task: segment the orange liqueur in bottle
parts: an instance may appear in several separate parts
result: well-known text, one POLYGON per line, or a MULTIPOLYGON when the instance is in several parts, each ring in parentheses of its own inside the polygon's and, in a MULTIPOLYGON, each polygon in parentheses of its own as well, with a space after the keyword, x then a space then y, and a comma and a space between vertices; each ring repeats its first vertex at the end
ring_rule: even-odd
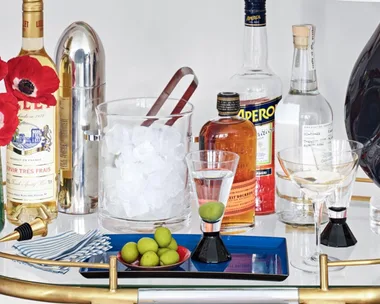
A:
POLYGON ((219 113, 218 117, 206 123, 201 129, 199 139, 201 150, 218 150, 229 151, 237 153, 240 157, 239 163, 233 184, 222 224, 222 232, 227 233, 240 233, 245 232, 254 226, 255 220, 255 198, 256 176, 256 147, 257 135, 254 125, 249 121, 238 116, 240 109, 240 99, 237 93, 224 92, 218 94, 217 101, 217 109, 219 113))

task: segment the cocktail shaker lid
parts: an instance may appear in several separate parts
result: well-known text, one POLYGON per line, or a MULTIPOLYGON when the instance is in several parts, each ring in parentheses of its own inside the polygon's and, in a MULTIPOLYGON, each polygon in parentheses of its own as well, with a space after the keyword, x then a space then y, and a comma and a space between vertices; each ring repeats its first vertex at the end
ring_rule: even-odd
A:
POLYGON ((79 21, 73 23, 64 30, 57 44, 55 55, 55 60, 57 67, 58 74, 60 75, 62 67, 61 62, 64 61, 70 60, 73 66, 72 65, 73 80, 72 87, 83 88, 89 88, 99 86, 105 84, 105 52, 101 40, 93 28, 85 22, 79 21))

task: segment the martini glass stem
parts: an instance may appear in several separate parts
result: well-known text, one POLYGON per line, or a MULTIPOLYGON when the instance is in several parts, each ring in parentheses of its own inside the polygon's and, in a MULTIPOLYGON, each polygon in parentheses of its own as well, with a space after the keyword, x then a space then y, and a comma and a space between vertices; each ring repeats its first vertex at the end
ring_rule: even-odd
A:
POLYGON ((313 260, 319 260, 319 256, 321 253, 320 241, 321 229, 321 225, 323 212, 323 208, 324 198, 322 199, 314 199, 313 202, 314 215, 315 227, 315 246, 314 253, 312 257, 313 260))

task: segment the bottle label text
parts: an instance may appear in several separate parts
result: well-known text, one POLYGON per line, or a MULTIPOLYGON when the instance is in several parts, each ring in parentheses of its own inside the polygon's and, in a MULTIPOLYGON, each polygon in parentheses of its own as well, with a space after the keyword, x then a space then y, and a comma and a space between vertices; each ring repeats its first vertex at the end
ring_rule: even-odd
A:
POLYGON ((246 12, 245 17, 245 26, 254 27, 259 27, 266 26, 266 12, 265 10, 255 11, 257 10, 253 11, 246 12))
POLYGON ((255 100, 249 101, 243 100, 239 116, 249 120, 255 125, 257 134, 257 153, 256 162, 257 168, 256 175, 259 177, 273 174, 274 142, 274 124, 276 107, 281 99, 281 96, 274 99, 265 101, 255 102, 255 100))
POLYGON ((7 149, 7 165, 6 169, 7 175, 6 179, 7 183, 7 199, 12 201, 21 203, 34 202, 46 202, 54 200, 56 191, 55 182, 55 150, 56 130, 54 129, 55 123, 55 108, 33 103, 20 101, 20 106, 19 117, 20 123, 7 149))

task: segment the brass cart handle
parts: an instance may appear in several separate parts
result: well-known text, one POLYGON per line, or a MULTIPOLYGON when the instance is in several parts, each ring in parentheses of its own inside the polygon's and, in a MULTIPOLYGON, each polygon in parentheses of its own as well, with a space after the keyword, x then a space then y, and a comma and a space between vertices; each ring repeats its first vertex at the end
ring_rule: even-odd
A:
MULTIPOLYGON (((88 268, 105 269, 109 269, 109 291, 99 288, 79 288, 69 287, 76 291, 80 300, 86 297, 92 300, 84 302, 77 302, 80 303, 90 303, 94 304, 107 303, 117 303, 121 298, 125 304, 133 304, 138 303, 137 294, 138 293, 137 289, 129 290, 123 290, 123 292, 117 293, 118 284, 117 267, 117 256, 110 256, 109 263, 93 263, 81 262, 61 261, 57 261, 31 258, 0 252, 0 258, 8 259, 22 262, 53 266, 74 267, 78 268, 83 267, 88 268), (104 302, 105 298, 111 301, 109 302, 104 302)), ((70 288, 62 286, 51 285, 51 289, 56 291, 58 295, 61 294, 62 288, 70 288)), ((72 303, 72 301, 68 302, 67 293, 57 300, 67 303, 72 303)), ((46 286, 39 284, 34 284, 41 289, 41 291, 46 292, 46 286)), ((70 299, 76 298, 76 294, 69 294, 70 299)), ((36 298, 33 300, 38 300, 36 292, 36 298)))
POLYGON ((325 254, 321 254, 319 258, 320 264, 320 289, 305 288, 299 289, 299 303, 376 303, 380 303, 380 287, 355 287, 335 288, 329 289, 328 267, 355 266, 375 265, 380 264, 380 259, 349 260, 341 261, 328 261, 328 256, 325 254))
MULTIPOLYGON (((0 252, 0 258, 15 260, 24 262, 57 266, 82 267, 109 269, 109 289, 102 288, 67 286, 43 284, 0 277, 0 294, 19 297, 20 298, 60 303, 106 304, 122 304, 153 303, 151 297, 140 299, 139 289, 117 289, 117 271, 116 267, 117 261, 116 256, 111 256, 109 264, 105 263, 87 263, 63 261, 39 260, 0 252)), ((276 290, 269 288, 266 290, 260 289, 256 290, 256 295, 258 294, 260 299, 264 299, 263 295, 265 291, 265 303, 282 303, 287 299, 293 302, 298 298, 299 303, 380 303, 380 287, 357 287, 335 288, 329 289, 328 284, 328 267, 341 266, 354 266, 380 264, 380 259, 372 260, 358 260, 329 262, 326 255, 320 255, 321 288, 298 288, 298 294, 296 289, 290 290, 283 289, 276 290), (270 292, 277 292, 276 297, 270 292), (284 297, 282 301, 277 301, 282 297, 284 297)), ((172 295, 176 294, 176 299, 181 299, 184 294, 188 295, 198 291, 204 294, 207 290, 204 288, 194 288, 190 289, 166 289, 160 290, 172 295)), ((258 301, 253 298, 245 296, 241 298, 237 299, 236 303, 262 303, 264 300, 258 301)), ((214 297, 209 299, 207 295, 203 300, 206 303, 217 303, 214 297)), ((157 295, 155 298, 157 303, 162 303, 167 297, 161 298, 157 295), (156 300, 157 296, 161 301, 156 300)), ((223 289, 219 292, 231 292, 231 290, 223 289)), ((250 295, 253 296, 255 292, 254 286, 250 295)), ((249 290, 240 288, 243 292, 249 292, 249 290)), ((221 303, 226 303, 225 299, 218 302, 221 303)), ((187 304, 192 299, 185 299, 187 304)), ((144 289, 140 291, 144 294, 144 289)), ((200 299, 194 296, 194 299, 200 299)))

